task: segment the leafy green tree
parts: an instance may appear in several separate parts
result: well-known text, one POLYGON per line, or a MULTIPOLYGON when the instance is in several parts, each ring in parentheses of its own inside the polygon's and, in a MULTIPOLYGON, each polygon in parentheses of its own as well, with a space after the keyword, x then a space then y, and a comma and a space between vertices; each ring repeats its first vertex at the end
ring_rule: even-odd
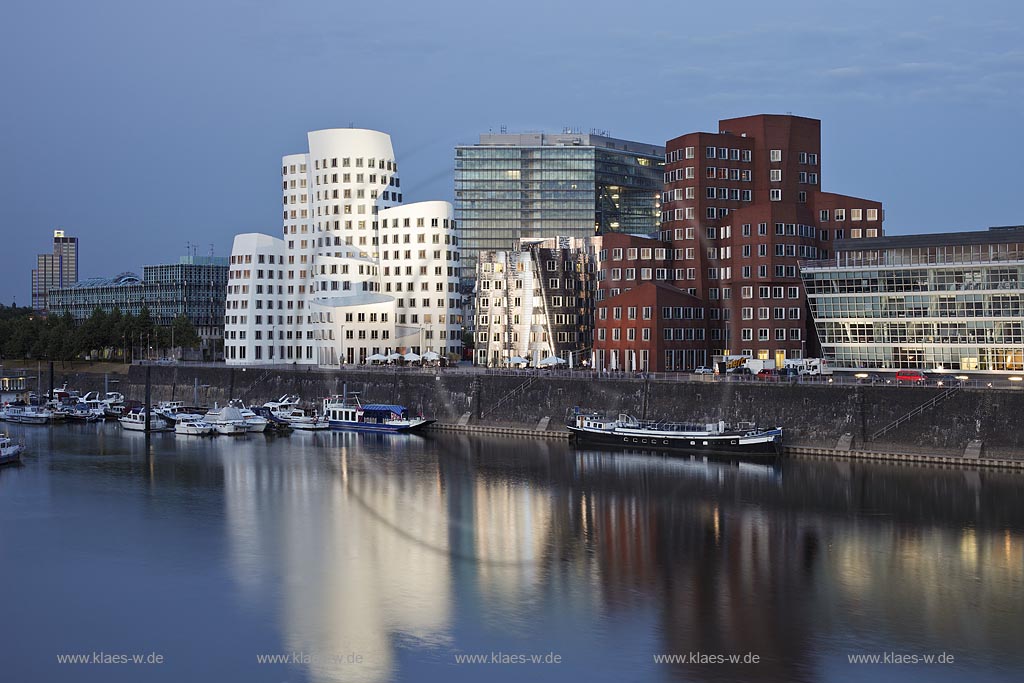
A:
POLYGON ((200 346, 201 340, 192 322, 183 314, 179 314, 172 322, 171 327, 173 331, 173 342, 175 346, 186 348, 196 348, 200 346))

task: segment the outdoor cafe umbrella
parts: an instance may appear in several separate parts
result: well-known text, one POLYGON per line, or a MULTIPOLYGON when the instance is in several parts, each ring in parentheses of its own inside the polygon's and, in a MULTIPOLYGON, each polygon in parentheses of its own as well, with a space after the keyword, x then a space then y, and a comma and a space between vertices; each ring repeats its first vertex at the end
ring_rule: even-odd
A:
POLYGON ((398 360, 402 358, 402 355, 397 353, 398 352, 394 352, 386 356, 386 360, 391 361, 398 360))
POLYGON ((437 353, 432 351, 428 351, 423 354, 422 357, 425 360, 432 361, 437 360, 441 357, 437 353))
POLYGON ((404 360, 409 361, 419 361, 421 358, 421 356, 413 352, 409 352, 404 355, 404 360))
POLYGON ((368 356, 366 360, 371 361, 383 361, 387 360, 387 356, 379 353, 376 353, 368 356))
POLYGON ((555 356, 550 356, 540 361, 539 366, 563 364, 567 362, 563 358, 555 356))
POLYGON ((518 356, 513 357, 509 359, 509 364, 527 364, 529 363, 528 359, 518 356))

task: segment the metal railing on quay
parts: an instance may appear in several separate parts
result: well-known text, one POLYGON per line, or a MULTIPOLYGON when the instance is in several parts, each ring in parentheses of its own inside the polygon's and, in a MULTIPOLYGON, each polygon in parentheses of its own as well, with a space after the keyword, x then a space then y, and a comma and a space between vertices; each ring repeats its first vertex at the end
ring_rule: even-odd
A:
POLYGON ((526 378, 532 376, 597 381, 601 380, 756 384, 760 385, 787 384, 822 386, 870 386, 899 388, 914 387, 948 388, 953 387, 981 390, 1024 391, 1024 371, 1018 375, 1003 375, 960 380, 951 375, 929 375, 925 381, 897 381, 891 371, 864 370, 857 374, 869 374, 869 377, 856 377, 853 371, 837 372, 831 375, 805 375, 795 376, 773 375, 762 377, 752 374, 696 374, 684 371, 670 372, 653 372, 618 370, 595 370, 591 368, 520 368, 488 367, 460 364, 446 366, 430 365, 357 364, 336 366, 299 365, 294 363, 241 366, 214 362, 189 362, 170 364, 147 363, 156 367, 201 368, 231 368, 249 373, 262 373, 268 371, 288 371, 318 373, 332 373, 349 371, 435 375, 451 374, 520 377, 526 378))

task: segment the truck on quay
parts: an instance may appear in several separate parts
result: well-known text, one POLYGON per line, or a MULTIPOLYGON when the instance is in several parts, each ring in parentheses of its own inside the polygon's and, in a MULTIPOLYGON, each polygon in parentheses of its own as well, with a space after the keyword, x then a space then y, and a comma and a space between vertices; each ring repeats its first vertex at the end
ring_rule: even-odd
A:
POLYGON ((776 368, 774 360, 764 360, 753 358, 749 355, 741 354, 735 355, 719 355, 713 356, 713 366, 717 374, 748 374, 755 375, 764 369, 773 370, 776 368))
POLYGON ((784 359, 784 366, 786 369, 795 370, 798 375, 803 376, 827 376, 833 374, 833 370, 826 359, 820 358, 804 358, 800 359, 784 359))
POLYGON ((751 358, 746 361, 744 365, 750 372, 750 373, 755 375, 765 370, 776 370, 776 364, 774 360, 764 360, 751 358))
POLYGON ((750 360, 750 355, 716 355, 712 357, 712 364, 715 374, 720 374, 733 373, 738 369, 744 367, 746 362, 750 360))

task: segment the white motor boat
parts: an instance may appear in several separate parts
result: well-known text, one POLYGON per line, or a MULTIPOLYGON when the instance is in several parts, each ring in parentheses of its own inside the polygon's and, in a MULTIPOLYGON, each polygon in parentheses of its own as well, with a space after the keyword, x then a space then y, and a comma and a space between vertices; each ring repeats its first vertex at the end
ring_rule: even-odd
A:
POLYGON ((89 398, 88 397, 79 399, 79 401, 71 407, 67 414, 67 419, 86 422, 91 422, 105 419, 105 412, 106 404, 94 398, 89 398))
POLYGON ((212 425, 218 434, 231 435, 241 435, 248 432, 248 428, 244 419, 239 409, 231 406, 220 408, 215 407, 211 410, 203 417, 204 421, 212 425))
POLYGON ((264 407, 269 408, 273 414, 285 413, 298 406, 300 400, 297 395, 285 395, 274 401, 269 401, 264 404, 264 407))
MULTIPOLYGON (((136 410, 123 415, 118 421, 124 429, 132 431, 146 431, 146 415, 144 410, 136 410)), ((149 431, 168 431, 172 428, 164 419, 154 414, 150 416, 150 427, 149 431)))
POLYGON ((0 465, 9 464, 20 462, 20 458, 21 454, 24 449, 23 445, 14 443, 7 435, 0 434, 0 465))
POLYGON ((168 420, 172 421, 176 421, 178 415, 185 414, 189 414, 184 402, 180 401, 163 401, 154 406, 154 412, 168 420))
POLYGON ((267 419, 258 415, 252 410, 244 406, 241 401, 235 400, 228 405, 238 409, 246 425, 248 432, 261 433, 265 431, 269 423, 267 419))
POLYGON ((45 424, 50 423, 53 413, 46 409, 31 405, 8 405, 5 413, 6 420, 14 423, 29 424, 45 424))
POLYGON ((315 414, 309 416, 304 410, 294 407, 287 411, 276 414, 277 416, 286 421, 293 429, 300 430, 312 430, 329 429, 329 424, 326 419, 315 414))
POLYGON ((203 436, 212 434, 215 430, 214 426, 204 421, 198 415, 181 414, 176 418, 174 430, 176 434, 185 435, 194 435, 203 436))

